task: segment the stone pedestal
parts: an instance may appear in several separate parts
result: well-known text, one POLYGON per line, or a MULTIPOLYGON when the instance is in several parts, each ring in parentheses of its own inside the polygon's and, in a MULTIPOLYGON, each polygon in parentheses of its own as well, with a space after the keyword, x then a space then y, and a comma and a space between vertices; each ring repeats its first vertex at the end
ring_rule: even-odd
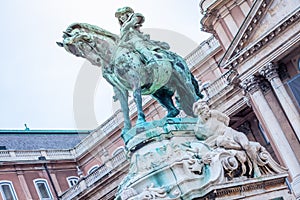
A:
POLYGON ((285 183, 286 174, 286 170, 275 164, 267 152, 258 152, 257 159, 261 161, 259 168, 261 175, 256 178, 253 168, 253 164, 244 150, 230 150, 223 148, 210 146, 203 140, 197 139, 194 130, 197 123, 197 119, 191 118, 172 118, 146 123, 142 126, 133 128, 122 136, 125 140, 130 160, 130 165, 128 175, 119 186, 116 200, 126 200, 161 199, 165 200, 178 199, 223 199, 226 197, 230 199, 256 199, 252 197, 268 194, 268 199, 272 197, 276 198, 289 196, 287 187, 285 183))

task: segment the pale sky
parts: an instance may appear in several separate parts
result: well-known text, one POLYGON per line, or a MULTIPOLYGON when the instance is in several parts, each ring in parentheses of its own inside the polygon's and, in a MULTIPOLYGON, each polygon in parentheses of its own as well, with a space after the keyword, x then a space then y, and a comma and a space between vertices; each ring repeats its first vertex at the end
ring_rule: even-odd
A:
POLYGON ((0 12, 0 22, 1 26, 0 39, 1 46, 0 53, 1 57, 0 74, 0 129, 24 129, 25 122, 30 129, 72 129, 83 128, 94 129, 114 113, 114 107, 112 101, 112 90, 95 68, 91 67, 84 59, 75 57, 56 45, 55 41, 61 41, 62 32, 73 22, 83 22, 97 25, 115 34, 119 34, 119 26, 114 14, 117 8, 125 6, 130 6, 137 12, 141 13, 145 16, 144 31, 150 33, 153 39, 163 40, 171 44, 172 50, 183 56, 195 48, 201 42, 210 36, 200 31, 200 10, 198 5, 200 0, 94 0, 78 1, 64 0, 6 0, 1 3, 0 12), (78 91, 89 91, 94 105, 84 105, 90 103, 84 101, 80 104, 81 110, 85 108, 92 109, 96 117, 97 124, 90 124, 85 127, 79 127, 74 118, 74 99, 79 97, 78 91), (88 69, 92 69, 87 74, 95 73, 94 78, 100 76, 96 81, 86 77, 82 80, 82 73, 88 69), (87 85, 82 84, 86 79, 87 85), (96 93, 92 88, 96 86, 96 93), (90 88, 90 84, 95 84, 90 88))

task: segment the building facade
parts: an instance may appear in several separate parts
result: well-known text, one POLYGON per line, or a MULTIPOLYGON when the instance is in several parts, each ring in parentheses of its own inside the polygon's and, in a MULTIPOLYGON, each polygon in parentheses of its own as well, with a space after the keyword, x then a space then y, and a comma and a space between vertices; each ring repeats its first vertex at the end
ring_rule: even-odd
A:
MULTIPOLYGON (((199 82, 202 92, 211 108, 221 111, 230 116, 230 126, 246 134, 249 140, 258 142, 266 148, 277 162, 289 169, 286 182, 291 191, 291 195, 287 197, 278 196, 277 199, 295 199, 300 197, 300 118, 299 114, 300 96, 300 0, 206 0, 201 0, 200 5, 200 10, 204 16, 201 20, 202 29, 212 34, 211 38, 203 42, 185 58, 192 72, 199 82)), ((3 131, 0 135, 6 143, 1 138, 0 162, 0 200, 31 199, 114 199, 118 185, 126 174, 129 166, 125 151, 124 144, 120 136, 123 123, 120 109, 104 123, 93 131, 82 133, 84 139, 76 140, 77 134, 60 139, 66 141, 75 140, 72 144, 59 146, 55 141, 52 145, 43 147, 34 145, 21 148, 18 144, 10 146, 13 140, 26 141, 24 136, 34 139, 38 135, 31 132, 3 131)), ((149 97, 144 97, 144 111, 148 121, 157 120, 164 117, 165 111, 158 103, 149 97)), ((130 106, 131 118, 134 122, 137 116, 135 104, 131 102, 130 106)), ((54 138, 58 135, 51 132, 47 135, 54 138)), ((41 137, 39 141, 46 141, 41 137)), ((186 115, 181 113, 182 118, 186 115)))

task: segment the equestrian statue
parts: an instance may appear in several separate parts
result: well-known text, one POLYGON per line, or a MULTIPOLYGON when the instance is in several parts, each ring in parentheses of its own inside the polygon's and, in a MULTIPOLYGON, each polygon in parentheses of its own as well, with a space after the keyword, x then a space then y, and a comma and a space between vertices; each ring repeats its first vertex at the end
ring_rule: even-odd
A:
POLYGON ((126 133, 132 126, 130 120, 128 102, 128 92, 132 90, 134 100, 136 104, 138 117, 136 124, 139 125, 146 122, 142 107, 142 95, 150 95, 160 103, 167 111, 166 117, 176 117, 180 111, 174 104, 173 97, 175 93, 181 108, 188 116, 194 116, 193 111, 193 105, 198 99, 202 98, 197 81, 192 74, 183 58, 170 51, 168 43, 151 40, 149 35, 141 33, 140 28, 145 20, 144 16, 139 13, 135 13, 130 7, 125 7, 117 10, 115 14, 120 24, 120 36, 116 35, 96 26, 85 23, 75 23, 70 25, 64 32, 62 42, 56 43, 70 53, 88 60, 94 65, 102 68, 102 75, 113 87, 115 93, 115 97, 120 101, 121 107, 124 117, 124 124, 123 133, 126 133))

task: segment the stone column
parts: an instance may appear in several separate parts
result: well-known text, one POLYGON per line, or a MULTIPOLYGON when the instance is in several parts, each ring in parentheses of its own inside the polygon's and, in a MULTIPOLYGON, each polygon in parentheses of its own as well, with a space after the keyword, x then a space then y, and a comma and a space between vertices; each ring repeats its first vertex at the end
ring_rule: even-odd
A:
POLYGON ((242 81, 241 85, 244 89, 250 96, 252 106, 256 109, 253 110, 258 113, 255 114, 261 116, 262 120, 261 123, 263 123, 269 134, 272 139, 273 143, 286 167, 288 167, 290 175, 292 179, 292 185, 295 195, 300 198, 300 166, 298 161, 283 131, 278 121, 266 100, 261 90, 260 91, 259 83, 256 77, 252 75, 243 81, 242 81))
POLYGON ((271 84, 274 91, 285 113, 289 120, 289 121, 293 128, 295 133, 296 133, 298 139, 300 142, 300 117, 299 113, 292 100, 288 94, 283 84, 278 75, 277 70, 278 66, 273 64, 274 63, 269 63, 262 69, 261 69, 259 73, 268 79, 268 80, 271 84))

